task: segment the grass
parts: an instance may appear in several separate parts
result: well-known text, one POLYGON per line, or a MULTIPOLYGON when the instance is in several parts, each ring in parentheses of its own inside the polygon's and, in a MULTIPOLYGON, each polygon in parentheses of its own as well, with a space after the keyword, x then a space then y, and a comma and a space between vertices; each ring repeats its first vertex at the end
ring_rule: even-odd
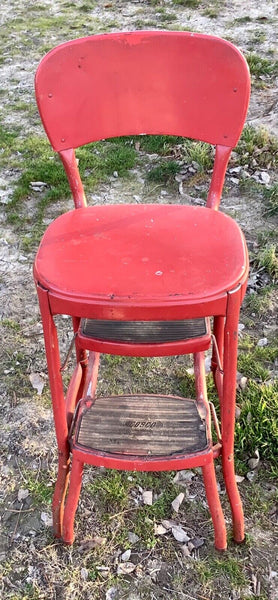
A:
POLYGON ((162 162, 151 168, 147 175, 147 178, 149 182, 157 183, 166 185, 167 184, 173 183, 175 179, 175 175, 180 171, 180 165, 175 160, 171 160, 166 162, 162 162))
POLYGON ((222 558, 208 557, 207 559, 199 561, 197 565, 197 570, 201 580, 205 587, 209 588, 215 577, 228 581, 233 587, 240 588, 247 584, 247 579, 242 566, 236 557, 226 556, 220 557, 222 558))
POLYGON ((256 259, 259 266, 264 268, 265 270, 273 280, 277 280, 278 276, 278 255, 277 244, 273 243, 272 244, 268 244, 262 249, 259 252, 256 259))
POLYGON ((260 78, 265 77, 268 79, 270 79, 276 75, 278 71, 278 61, 274 61, 252 52, 246 55, 246 59, 248 63, 251 75, 254 77, 255 81, 258 81, 260 78))
POLYGON ((235 446, 238 458, 243 453, 249 457, 253 456, 254 451, 258 449, 262 459, 269 460, 272 465, 277 468, 278 449, 277 448, 278 424, 278 382, 270 383, 267 382, 260 384, 253 380, 249 380, 246 390, 241 392, 240 403, 241 410, 240 417, 236 424, 235 441, 235 446))
MULTIPOLYGON (((25 141, 14 134, 2 130, 3 143, 6 149, 5 161, 9 161, 23 170, 15 184, 12 199, 6 207, 8 222, 20 229, 27 217, 22 216, 22 202, 31 195, 31 183, 39 181, 46 185, 41 192, 35 194, 36 200, 32 231, 23 236, 23 247, 26 251, 32 249, 33 245, 38 243, 45 227, 44 220, 48 207, 58 201, 70 197, 71 193, 64 169, 57 155, 54 155, 46 139, 36 136, 29 136, 25 141)), ((123 138, 90 144, 77 150, 76 154, 79 161, 79 170, 87 191, 92 191, 100 181, 104 181, 115 172, 120 176, 125 176, 135 163, 136 152, 133 146, 123 138)))
POLYGON ((184 155, 186 162, 190 163, 194 161, 199 167, 199 171, 204 172, 210 170, 213 166, 213 162, 212 147, 207 143, 189 140, 185 140, 184 145, 184 155))
POLYGON ((278 164, 278 142, 277 138, 271 135, 267 130, 262 127, 255 127, 250 125, 246 125, 243 130, 241 137, 235 151, 238 156, 238 164, 243 166, 246 165, 252 166, 252 160, 256 159, 256 167, 269 169, 271 167, 276 167, 278 164))
POLYGON ((155 523, 171 516, 172 512, 171 503, 178 493, 177 488, 173 483, 173 472, 160 473, 128 472, 106 470, 100 474, 96 472, 94 481, 86 486, 86 491, 95 498, 95 504, 98 515, 106 524, 105 529, 109 539, 113 538, 114 543, 121 544, 126 548, 130 547, 127 537, 128 530, 132 530, 148 548, 153 548, 159 540, 155 534, 155 523), (153 502, 151 506, 143 505, 140 490, 153 490, 153 502), (117 521, 122 523, 121 531, 115 536, 113 525, 117 521))
POLYGON ((40 472, 38 476, 31 472, 29 473, 25 471, 24 474, 24 488, 28 489, 32 496, 32 501, 35 506, 43 506, 51 504, 53 493, 53 488, 52 484, 49 484, 48 473, 44 473, 40 472))
POLYGON ((198 8, 200 4, 200 0, 173 0, 173 4, 176 5, 192 8, 198 8))
POLYGON ((245 297, 244 304, 244 308, 248 316, 255 316, 257 321, 257 322, 266 316, 272 308, 273 304, 273 286, 269 285, 261 288, 255 293, 249 294, 245 297))
POLYGON ((278 212, 278 183, 275 184, 269 188, 264 188, 263 192, 263 196, 266 203, 265 205, 264 214, 268 216, 272 216, 277 214, 278 212))

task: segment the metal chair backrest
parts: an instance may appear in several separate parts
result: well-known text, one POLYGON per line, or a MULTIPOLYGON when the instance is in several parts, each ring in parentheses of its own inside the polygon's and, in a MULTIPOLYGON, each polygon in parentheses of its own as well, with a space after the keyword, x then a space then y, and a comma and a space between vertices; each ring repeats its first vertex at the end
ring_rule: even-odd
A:
POLYGON ((165 134, 178 135, 200 140, 213 144, 234 147, 238 141, 246 115, 250 89, 248 67, 242 55, 231 43, 212 36, 186 32, 137 31, 93 36, 68 42, 57 47, 48 53, 40 63, 36 76, 36 94, 42 121, 54 150, 59 151, 78 147, 90 142, 110 137, 140 134, 165 134))

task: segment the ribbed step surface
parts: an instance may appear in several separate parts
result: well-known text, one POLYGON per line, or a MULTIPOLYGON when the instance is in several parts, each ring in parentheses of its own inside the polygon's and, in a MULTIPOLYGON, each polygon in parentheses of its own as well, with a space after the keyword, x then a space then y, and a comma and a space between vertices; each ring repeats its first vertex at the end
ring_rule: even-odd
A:
POLYGON ((165 456, 177 453, 188 453, 200 451, 206 448, 207 444, 206 427, 198 412, 195 401, 171 396, 143 395, 133 395, 131 396, 103 397, 97 398, 92 407, 83 413, 77 425, 76 443, 87 448, 106 452, 142 456, 165 456))
POLYGON ((207 322, 205 318, 192 319, 165 321, 122 321, 106 320, 82 319, 81 324, 81 334, 87 337, 110 341, 128 343, 163 343, 196 338, 201 337, 207 334, 207 322))

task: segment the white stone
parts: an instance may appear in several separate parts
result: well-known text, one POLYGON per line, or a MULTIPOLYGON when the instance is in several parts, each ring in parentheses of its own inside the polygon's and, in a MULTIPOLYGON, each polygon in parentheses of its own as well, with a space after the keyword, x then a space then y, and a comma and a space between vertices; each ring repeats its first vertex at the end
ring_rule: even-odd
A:
POLYGON ((180 506, 184 499, 184 493, 181 493, 172 501, 171 505, 174 511, 177 512, 179 511, 180 506))

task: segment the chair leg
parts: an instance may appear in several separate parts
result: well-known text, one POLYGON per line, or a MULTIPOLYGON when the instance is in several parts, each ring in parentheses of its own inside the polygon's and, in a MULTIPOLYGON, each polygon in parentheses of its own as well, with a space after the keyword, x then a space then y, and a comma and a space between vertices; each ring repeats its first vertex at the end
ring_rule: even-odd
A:
POLYGON ((74 540, 74 520, 76 511, 78 504, 82 482, 83 468, 83 463, 73 458, 72 460, 72 464, 68 494, 66 501, 64 515, 62 533, 62 538, 65 543, 71 545, 74 540))
POLYGON ((228 294, 228 300, 227 311, 224 335, 224 367, 223 390, 223 398, 220 399, 221 405, 222 452, 222 463, 224 480, 231 507, 233 523, 233 537, 238 544, 244 540, 244 518, 241 500, 235 478, 234 459, 234 440, 235 418, 236 387, 238 326, 240 303, 240 289, 228 294))
POLYGON ((222 551, 227 548, 227 539, 225 522, 218 491, 217 487, 216 474, 215 476, 214 462, 203 466, 202 470, 205 488, 207 500, 213 523, 214 528, 215 544, 215 549, 222 551))
POLYGON ((37 288, 44 334, 44 338, 48 370, 50 388, 51 392, 54 419, 58 449, 59 453, 58 474, 53 499, 53 521, 54 533, 56 537, 61 537, 64 501, 68 481, 69 459, 68 428, 63 383, 60 369, 61 365, 58 340, 56 327, 49 306, 48 292, 38 285, 37 288))
POLYGON ((67 454, 60 454, 58 462, 58 471, 52 503, 53 526, 54 536, 58 538, 62 538, 62 527, 64 512, 64 503, 67 489, 68 485, 69 475, 70 462, 69 453, 67 454))

